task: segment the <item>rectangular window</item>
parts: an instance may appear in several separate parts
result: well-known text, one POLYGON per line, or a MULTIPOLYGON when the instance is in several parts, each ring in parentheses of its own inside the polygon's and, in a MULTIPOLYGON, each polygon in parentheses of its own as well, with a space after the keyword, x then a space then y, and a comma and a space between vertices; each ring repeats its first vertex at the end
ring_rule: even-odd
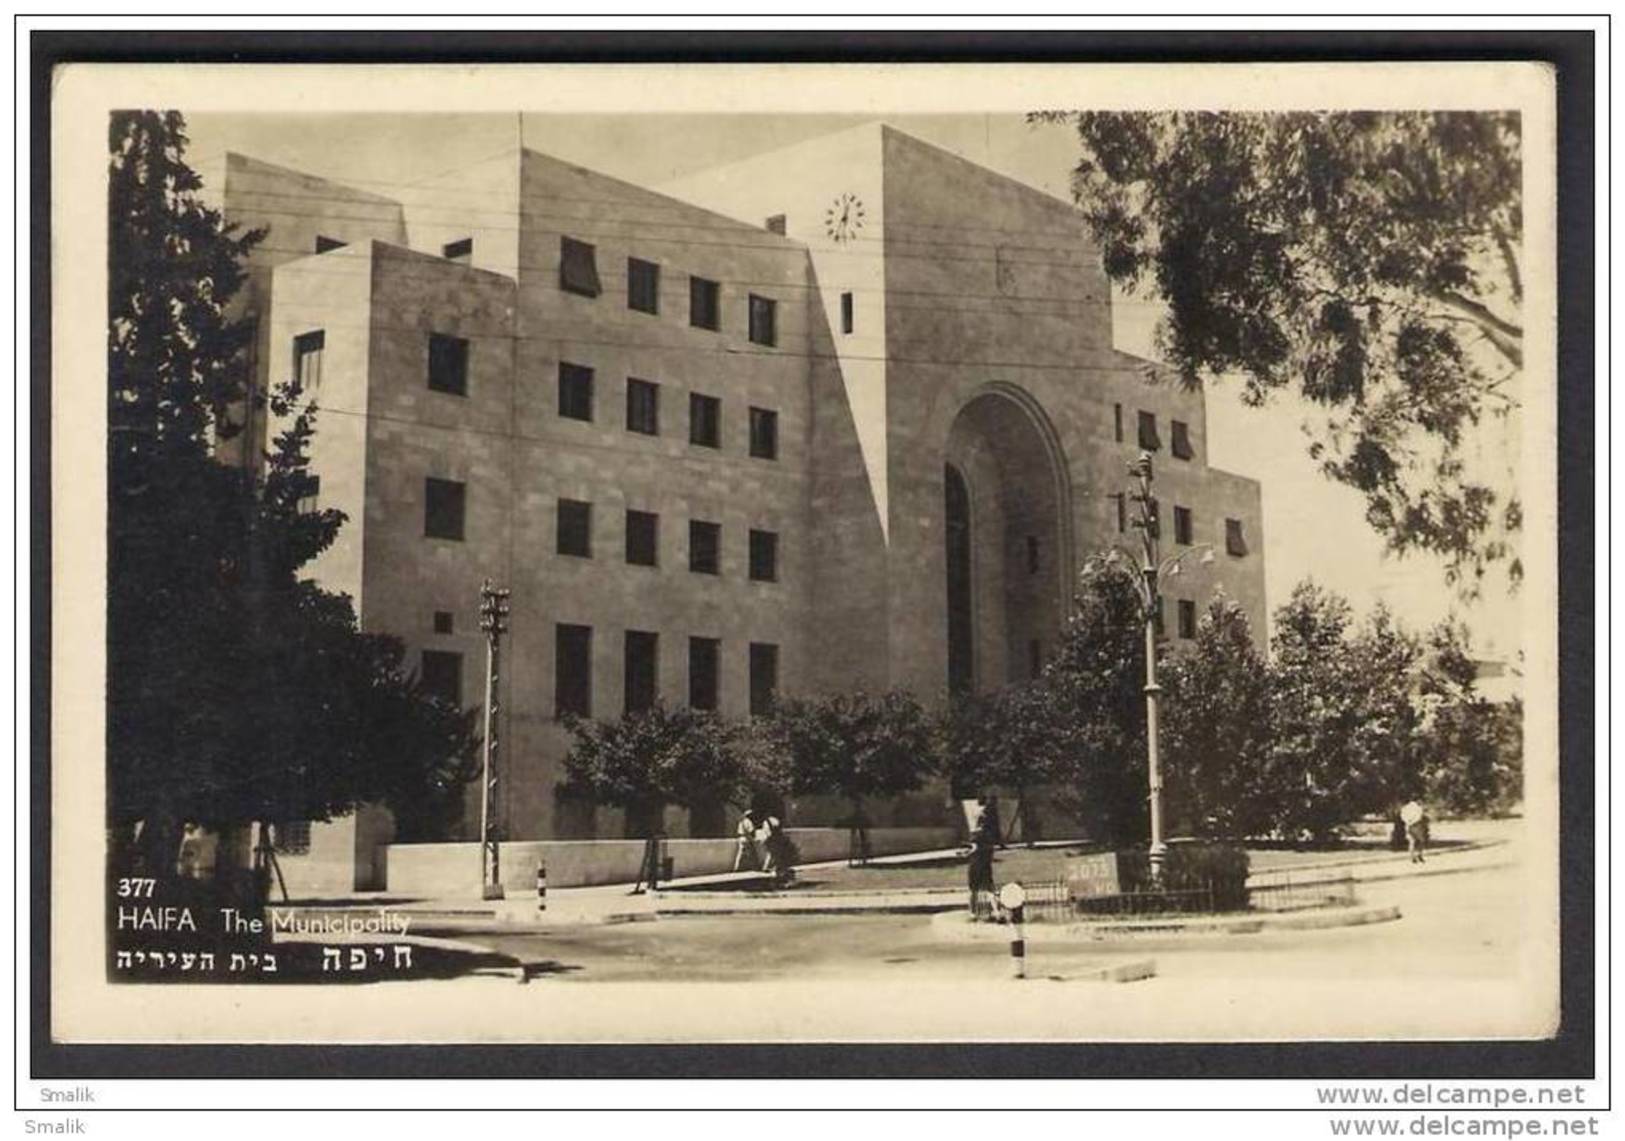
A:
POLYGON ((425 481, 425 504, 424 531, 425 537, 460 541, 464 539, 465 506, 466 494, 465 485, 461 482, 427 477, 425 481))
POLYGON ((714 448, 720 448, 720 413, 721 403, 718 398, 691 392, 689 401, 690 413, 690 444, 714 448))
POLYGON ((436 634, 452 634, 454 630, 454 616, 451 611, 437 611, 433 612, 433 629, 436 634))
POLYGON ((626 389, 626 430, 649 435, 659 435, 658 399, 659 389, 658 384, 635 378, 628 378, 626 389))
POLYGON ((720 328, 720 285, 716 282, 697 277, 690 276, 690 326, 716 331, 720 328))
POLYGON ((555 625, 555 718, 561 718, 568 715, 591 717, 592 673, 592 627, 560 623, 555 625))
POLYGON ((442 251, 443 258, 468 264, 471 260, 473 246, 473 238, 462 238, 444 245, 442 251))
POLYGON ((854 332, 855 325, 854 294, 848 291, 841 294, 841 330, 843 334, 850 334, 854 332))
POLYGON ((312 475, 307 477, 308 481, 304 490, 296 502, 296 513, 303 515, 314 514, 319 508, 320 486, 321 482, 319 476, 312 475))
POLYGON ((770 712, 779 684, 779 647, 775 644, 751 643, 749 647, 749 669, 750 685, 749 706, 751 715, 764 715, 770 712))
POLYGON ((1178 630, 1178 636, 1182 639, 1195 639, 1197 622, 1196 603, 1192 600, 1182 599, 1177 602, 1178 612, 1177 616, 1178 630))
POLYGON ((658 264, 635 258, 628 258, 628 308, 650 314, 659 314, 659 282, 660 268, 658 264))
POLYGON ((785 235, 787 231, 787 217, 784 213, 767 217, 763 227, 769 232, 781 235, 785 235))
POLYGON ((593 420, 594 370, 588 367, 560 361, 558 377, 558 413, 560 417, 589 421, 593 420))
POLYGON ((594 246, 566 236, 561 236, 560 277, 560 288, 565 291, 588 297, 597 297, 602 291, 596 265, 594 246))
POLYGON ((650 566, 658 566, 658 514, 628 509, 626 516, 625 560, 628 564, 650 566))
POLYGON ((1236 557, 1245 556, 1248 552, 1248 547, 1244 537, 1242 521, 1237 519, 1226 519, 1226 549, 1228 554, 1236 557))
POLYGON ((624 654, 624 712, 629 714, 649 709, 655 705, 658 691, 658 634, 628 629, 625 633, 624 654))
POLYGON ((752 529, 749 534, 749 578, 755 581, 775 582, 778 578, 778 536, 776 532, 752 529))
POLYGON ((557 554, 587 558, 591 558, 591 503, 561 498, 557 502, 556 545, 557 554))
POLYGON ((426 692, 443 700, 456 708, 462 708, 462 669, 463 655, 457 652, 433 650, 423 650, 421 654, 421 665, 420 676, 422 687, 426 692))
POLYGON ((319 389, 321 377, 325 343, 325 330, 315 330, 295 336, 293 343, 293 377, 296 387, 303 393, 314 393, 319 389))
POLYGON ((1171 422, 1171 452, 1174 457, 1183 460, 1190 460, 1194 458, 1194 450, 1190 441, 1188 425, 1184 421, 1175 420, 1171 422))
POLYGON ((1027 570, 1030 575, 1038 573, 1040 568, 1040 542, 1038 536, 1028 535, 1026 539, 1026 552, 1027 570))
POLYGON ((1175 540, 1177 544, 1190 545, 1193 540, 1193 527, 1192 514, 1189 508, 1176 505, 1174 509, 1174 520, 1175 540))
POLYGON ((749 297, 749 339, 754 343, 770 347, 776 345, 776 301, 752 293, 749 297))
POLYGON ((346 247, 346 242, 323 235, 317 235, 315 241, 315 252, 319 254, 346 247))
POLYGON ((749 411, 750 419, 750 455, 756 458, 777 459, 778 425, 778 417, 776 411, 751 407, 749 411))
POLYGON ((691 519, 689 526, 689 563, 691 572, 715 575, 720 571, 721 528, 719 524, 691 519))
POLYGON ((719 689, 720 640, 711 638, 690 637, 688 654, 689 684, 688 703, 691 709, 715 711, 718 707, 719 689))
POLYGON ((1160 449, 1160 440, 1157 429, 1155 413, 1140 411, 1138 415, 1138 443, 1141 450, 1152 451, 1160 449))
POLYGON ((1120 402, 1113 405, 1114 423, 1114 437, 1117 442, 1122 442, 1124 438, 1123 406, 1120 402))
POLYGON ((429 340, 428 365, 428 388, 433 391, 462 396, 467 395, 467 374, 469 343, 466 339, 440 334, 431 334, 429 340))
POLYGON ((1127 498, 1125 493, 1117 493, 1112 497, 1115 501, 1117 520, 1117 529, 1119 533, 1127 533, 1127 498))
POLYGON ((278 854, 291 855, 308 855, 310 848, 311 830, 309 821, 278 821, 273 826, 273 846, 278 854))

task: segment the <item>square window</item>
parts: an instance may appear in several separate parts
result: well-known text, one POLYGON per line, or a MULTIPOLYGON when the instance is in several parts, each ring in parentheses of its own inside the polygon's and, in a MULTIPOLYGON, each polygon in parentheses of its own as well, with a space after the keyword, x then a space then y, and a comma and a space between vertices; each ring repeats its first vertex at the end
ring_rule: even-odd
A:
POLYGON ((778 575, 777 544, 778 536, 775 532, 752 529, 749 534, 749 576, 753 581, 777 582, 778 575))
POLYGON ((841 293, 841 330, 843 334, 850 334, 854 332, 855 324, 854 295, 851 291, 841 293))
POLYGON ((1182 639, 1193 639, 1196 635, 1197 618, 1196 605, 1193 600, 1181 599, 1178 603, 1178 636, 1182 639))
POLYGON ((1190 460, 1194 458, 1194 450, 1190 441, 1188 425, 1184 421, 1175 420, 1171 422, 1171 452, 1173 456, 1182 460, 1190 460))
POLYGON ((428 693, 459 709, 462 707, 462 672, 463 654, 455 652, 424 649, 421 653, 421 666, 420 677, 422 688, 428 693))
POLYGON ((466 339, 440 334, 431 334, 429 340, 428 388, 433 391, 462 396, 467 395, 467 374, 469 343, 466 339))
POLYGON ((658 524, 659 518, 657 514, 628 509, 626 518, 625 560, 629 565, 658 566, 658 524))
POLYGON ((628 377, 626 391, 626 430, 643 434, 658 435, 658 406, 659 386, 655 383, 628 377))
POLYGON ((1187 545, 1191 544, 1193 540, 1193 522, 1191 509, 1176 505, 1174 509, 1174 527, 1176 543, 1187 545))
POLYGON ((315 241, 315 252, 319 254, 346 247, 346 242, 323 235, 317 235, 315 241))
POLYGON ((720 640, 712 638, 690 637, 689 642, 689 690, 688 703, 691 709, 715 711, 718 707, 719 689, 720 640))
POLYGON ((315 330, 295 336, 293 343, 293 369, 295 386, 303 393, 315 393, 320 385, 325 344, 325 330, 315 330))
POLYGON ((555 627, 555 718, 561 718, 567 715, 590 717, 592 710, 592 627, 559 623, 555 627))
POLYGON ((471 261, 473 246, 473 238, 462 238, 444 245, 441 252, 444 259, 466 263, 471 261))
POLYGON ((464 531, 466 491, 464 483, 430 477, 425 479, 425 514, 424 533, 426 537, 459 541, 464 540, 464 531))
POLYGON ((557 502, 556 545, 558 554, 586 558, 591 558, 591 503, 561 498, 557 502))
POLYGON ((754 343, 770 347, 776 345, 776 301, 752 293, 749 297, 749 339, 754 343))
POLYGON ((1114 437, 1117 442, 1122 442, 1124 438, 1124 428, 1123 407, 1120 402, 1113 405, 1114 425, 1114 437))
POLYGON ((1237 519, 1226 519, 1226 549, 1228 554, 1236 557, 1245 556, 1248 552, 1248 547, 1244 537, 1242 521, 1237 519))
POLYGON ((433 629, 436 634, 452 634, 454 630, 454 616, 452 612, 436 610, 433 614, 433 629))
POLYGON ((720 573, 721 528, 719 524, 691 519, 689 526, 689 563, 691 572, 715 575, 720 573))
POLYGON ((764 227, 769 232, 781 235, 785 235, 787 231, 787 217, 784 213, 770 216, 765 220, 764 227))
POLYGON ((595 246, 566 236, 561 236, 560 277, 560 288, 565 291, 588 297, 597 297, 602 291, 596 267, 595 246))
POLYGON ((651 314, 659 314, 659 265, 636 258, 628 258, 628 309, 651 314))
POLYGON ((658 691, 658 634, 627 629, 624 644, 624 712, 629 714, 652 708, 656 703, 658 691))
POLYGON ((776 644, 760 643, 750 643, 749 648, 749 673, 750 685, 749 706, 752 716, 765 715, 771 711, 774 698, 779 686, 779 648, 776 644))
POLYGON ((721 401, 717 398, 696 393, 690 393, 690 444, 713 448, 720 448, 720 415, 721 401))
POLYGON ((314 514, 319 508, 319 501, 321 480, 319 476, 313 475, 306 475, 307 481, 303 491, 296 502, 296 513, 302 515, 314 514))
POLYGON ((720 328, 720 287, 717 282, 697 277, 690 276, 690 326, 716 331, 720 328))
POLYGON ((776 411, 752 407, 749 411, 750 417, 750 455, 756 458, 777 459, 778 425, 778 417, 776 411))
POLYGON ((1152 451, 1159 450, 1161 445, 1157 429, 1155 413, 1140 411, 1138 415, 1138 443, 1141 450, 1152 451))
POLYGON ((558 377, 558 413, 560 417, 590 422, 593 418, 594 370, 588 367, 560 361, 558 377))

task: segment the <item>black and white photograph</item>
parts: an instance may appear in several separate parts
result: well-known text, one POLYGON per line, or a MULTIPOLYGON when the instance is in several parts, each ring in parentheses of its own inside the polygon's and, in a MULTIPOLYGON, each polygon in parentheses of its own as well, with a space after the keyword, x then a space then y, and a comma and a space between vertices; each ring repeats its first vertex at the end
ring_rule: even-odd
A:
POLYGON ((563 66, 68 65, 54 85, 51 1035, 64 1044, 1308 1043, 1549 1040, 1559 1032, 1556 80, 1539 62, 1292 64, 574 64, 563 66))

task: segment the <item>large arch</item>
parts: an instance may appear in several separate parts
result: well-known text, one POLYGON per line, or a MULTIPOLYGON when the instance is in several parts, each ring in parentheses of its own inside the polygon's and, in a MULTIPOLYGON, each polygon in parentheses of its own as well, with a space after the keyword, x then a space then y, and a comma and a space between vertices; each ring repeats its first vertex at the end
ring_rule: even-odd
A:
POLYGON ((948 644, 948 683, 951 691, 988 690, 1031 677, 1049 653, 1064 613, 1073 566, 1070 482, 1058 435, 1041 406, 1022 388, 1001 382, 982 386, 965 401, 950 426, 944 454, 944 512, 947 572, 944 587, 944 629, 948 644))

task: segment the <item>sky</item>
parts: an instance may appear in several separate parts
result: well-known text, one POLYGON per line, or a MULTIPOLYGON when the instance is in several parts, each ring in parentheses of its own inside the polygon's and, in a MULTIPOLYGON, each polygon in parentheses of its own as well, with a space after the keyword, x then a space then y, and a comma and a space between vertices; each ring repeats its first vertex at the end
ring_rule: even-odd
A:
MULTIPOLYGON (((811 114, 526 114, 189 114, 190 159, 199 165, 229 149, 389 196, 410 196, 412 185, 522 145, 631 182, 653 187, 688 173, 868 121, 874 116, 811 114)), ((1208 389, 1209 459, 1214 466, 1257 479, 1262 483, 1267 600, 1271 611, 1285 601, 1294 585, 1307 577, 1345 596, 1360 614, 1382 601, 1411 627, 1424 627, 1454 613, 1469 623, 1477 649, 1489 656, 1510 656, 1518 651, 1523 599, 1493 577, 1478 602, 1464 603, 1444 580, 1442 563, 1424 555, 1395 558, 1365 522, 1363 497, 1321 475, 1308 453, 1303 427, 1310 408, 1290 393, 1281 393, 1262 409, 1242 405, 1240 381, 1223 377, 1208 389)), ((1069 198, 1068 183, 1078 146, 1065 125, 1030 125, 1016 114, 886 115, 886 123, 1062 198, 1069 198)), ((1155 327, 1163 311, 1153 298, 1114 293, 1114 338, 1120 350, 1155 358, 1155 327)), ((1503 485, 1516 479, 1516 436, 1502 427, 1487 430, 1478 443, 1489 469, 1504 471, 1503 485)))

